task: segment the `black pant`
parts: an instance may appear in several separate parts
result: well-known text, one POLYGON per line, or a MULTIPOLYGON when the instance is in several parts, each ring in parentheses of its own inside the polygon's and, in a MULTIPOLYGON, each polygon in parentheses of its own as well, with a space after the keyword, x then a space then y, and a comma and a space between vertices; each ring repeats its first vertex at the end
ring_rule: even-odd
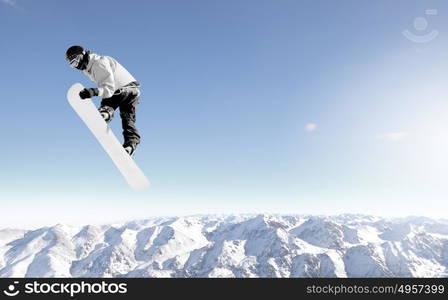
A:
POLYGON ((135 125, 136 119, 136 108, 139 102, 140 91, 138 86, 126 86, 117 90, 116 90, 113 96, 109 98, 102 99, 99 110, 101 111, 104 110, 108 112, 112 119, 114 111, 118 108, 120 109, 120 115, 122 123, 124 142, 123 146, 125 147, 131 145, 137 146, 140 142, 140 136, 137 129, 135 125))

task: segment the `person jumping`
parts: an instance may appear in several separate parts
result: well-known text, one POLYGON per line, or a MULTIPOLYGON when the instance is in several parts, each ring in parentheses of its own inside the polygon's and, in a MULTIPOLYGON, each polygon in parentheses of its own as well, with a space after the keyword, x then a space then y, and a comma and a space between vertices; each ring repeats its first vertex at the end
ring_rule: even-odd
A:
POLYGON ((119 108, 122 125, 124 141, 123 146, 129 155, 133 156, 141 138, 136 127, 136 108, 139 102, 140 92, 140 83, 119 63, 113 58, 109 56, 101 56, 83 48, 83 47, 76 45, 67 49, 66 54, 66 59, 70 66, 82 71, 92 81, 97 84, 98 88, 85 88, 79 93, 80 99, 87 99, 96 96, 101 97, 102 100, 98 110, 103 118, 108 123, 112 120, 116 109, 119 108))

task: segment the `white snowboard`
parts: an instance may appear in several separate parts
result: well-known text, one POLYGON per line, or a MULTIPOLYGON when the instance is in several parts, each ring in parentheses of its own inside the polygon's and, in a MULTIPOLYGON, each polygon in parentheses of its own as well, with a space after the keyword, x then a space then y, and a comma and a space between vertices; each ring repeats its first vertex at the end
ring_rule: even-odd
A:
POLYGON ((79 92, 84 88, 82 84, 76 83, 68 90, 67 95, 68 102, 87 126, 110 157, 123 176, 131 187, 136 190, 142 190, 148 188, 150 184, 149 181, 132 158, 126 151, 101 116, 93 102, 89 99, 81 99, 79 96, 79 92))

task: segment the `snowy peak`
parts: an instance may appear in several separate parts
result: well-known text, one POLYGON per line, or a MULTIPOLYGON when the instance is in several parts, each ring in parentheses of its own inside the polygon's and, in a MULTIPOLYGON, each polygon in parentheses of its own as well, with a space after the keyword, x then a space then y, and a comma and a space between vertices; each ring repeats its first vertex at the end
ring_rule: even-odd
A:
POLYGON ((158 218, 131 221, 126 223, 97 226, 87 225, 80 227, 66 226, 62 224, 29 231, 17 229, 0 229, 0 277, 446 277, 448 273, 448 222, 417 217, 398 219, 388 219, 363 215, 316 216, 241 215, 228 216, 201 216, 158 218))
POLYGON ((334 249, 341 249, 344 244, 344 234, 341 225, 335 223, 328 219, 324 218, 312 217, 296 228, 295 228, 289 232, 295 235, 299 238, 305 241, 314 246, 327 248, 334 249))

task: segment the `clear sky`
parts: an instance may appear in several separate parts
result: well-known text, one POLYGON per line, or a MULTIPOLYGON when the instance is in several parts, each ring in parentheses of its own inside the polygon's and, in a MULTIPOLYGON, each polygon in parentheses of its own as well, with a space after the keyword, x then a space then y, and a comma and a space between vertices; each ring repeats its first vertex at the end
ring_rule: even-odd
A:
MULTIPOLYGON (((267 213, 322 214, 357 213, 391 216, 416 215, 445 218, 448 205, 448 2, 441 0, 338 0, 225 0, 93 1, 0 0, 0 80, 1 84, 0 227, 18 227, 64 223, 98 223, 155 216, 218 213, 267 213), (115 57, 142 83, 142 96, 137 115, 137 124, 143 139, 134 158, 153 184, 144 192, 132 191, 103 150, 66 101, 66 91, 76 81, 90 87, 94 86, 82 73, 69 67, 64 60, 65 49, 76 43, 97 53, 115 57)), ((117 136, 122 138, 118 114, 111 126, 117 136)))

